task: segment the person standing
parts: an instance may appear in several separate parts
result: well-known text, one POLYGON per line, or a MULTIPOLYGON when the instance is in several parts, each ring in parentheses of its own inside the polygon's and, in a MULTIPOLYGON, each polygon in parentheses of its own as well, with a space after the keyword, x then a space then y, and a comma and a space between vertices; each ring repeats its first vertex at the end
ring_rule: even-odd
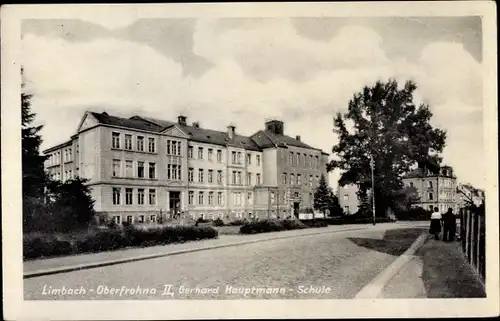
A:
POLYGON ((441 232, 441 226, 442 216, 437 207, 436 208, 435 206, 434 211, 431 215, 430 230, 430 234, 434 235, 435 240, 439 240, 439 235, 441 232))
POLYGON ((443 215, 444 231, 443 240, 446 242, 453 242, 455 237, 456 229, 456 218, 454 213, 453 212, 452 208, 448 208, 448 211, 443 215))

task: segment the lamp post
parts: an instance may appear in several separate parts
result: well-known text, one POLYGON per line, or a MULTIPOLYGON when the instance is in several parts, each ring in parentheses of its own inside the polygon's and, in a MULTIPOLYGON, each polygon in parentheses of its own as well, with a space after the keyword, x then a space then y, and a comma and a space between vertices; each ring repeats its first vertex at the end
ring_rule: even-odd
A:
POLYGON ((370 155, 370 163, 371 171, 372 189, 372 209, 373 221, 373 225, 377 224, 376 223, 375 214, 375 193, 374 174, 374 162, 373 155, 370 155))

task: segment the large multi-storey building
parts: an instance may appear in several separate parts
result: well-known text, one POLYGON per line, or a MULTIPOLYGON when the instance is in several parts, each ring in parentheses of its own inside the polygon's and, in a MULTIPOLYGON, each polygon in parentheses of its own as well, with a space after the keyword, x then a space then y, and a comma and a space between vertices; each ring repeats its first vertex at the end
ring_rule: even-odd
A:
POLYGON ((415 205, 431 211, 436 207, 443 213, 452 208, 456 213, 458 210, 458 206, 456 200, 456 186, 457 188, 456 178, 453 172, 453 168, 449 166, 441 166, 439 173, 434 173, 426 168, 418 168, 412 171, 402 178, 405 186, 409 187, 413 187, 417 190, 420 201, 415 205))
POLYGON ((302 142, 299 135, 295 138, 285 135, 283 122, 276 120, 266 121, 264 129, 249 137, 237 134, 235 126, 229 125, 226 132, 201 128, 197 122, 188 126, 186 117, 179 116, 177 122, 173 122, 138 116, 127 118, 115 117, 106 113, 86 112, 73 136, 66 142, 48 149, 44 153, 49 156, 45 166, 53 178, 62 181, 78 176, 87 179, 95 202, 95 209, 101 218, 112 218, 118 223, 124 220, 131 222, 150 222, 187 213, 194 218, 286 217, 297 214, 301 209, 312 208, 314 191, 322 174, 326 174, 327 154, 302 142))

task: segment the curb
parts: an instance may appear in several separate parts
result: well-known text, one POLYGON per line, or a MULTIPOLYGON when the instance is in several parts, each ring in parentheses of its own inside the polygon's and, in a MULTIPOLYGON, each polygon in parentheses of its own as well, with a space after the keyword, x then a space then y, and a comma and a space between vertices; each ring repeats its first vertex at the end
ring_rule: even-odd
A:
POLYGON ((305 234, 295 235, 280 236, 269 238, 244 241, 234 243, 215 245, 203 247, 175 251, 166 253, 145 255, 122 259, 104 261, 93 263, 76 265, 28 272, 23 274, 23 279, 31 278, 48 275, 71 272, 75 271, 88 269, 108 266, 132 262, 171 256, 188 253, 201 251, 235 246, 262 242, 274 240, 283 239, 306 236, 353 231, 367 229, 365 228, 351 228, 342 230, 330 231, 314 232, 305 234))
POLYGON ((428 236, 428 232, 424 232, 416 239, 408 249, 378 275, 358 292, 354 298, 357 299, 374 299, 379 297, 384 287, 403 267, 407 263, 411 260, 416 251, 422 247, 426 241, 428 236))

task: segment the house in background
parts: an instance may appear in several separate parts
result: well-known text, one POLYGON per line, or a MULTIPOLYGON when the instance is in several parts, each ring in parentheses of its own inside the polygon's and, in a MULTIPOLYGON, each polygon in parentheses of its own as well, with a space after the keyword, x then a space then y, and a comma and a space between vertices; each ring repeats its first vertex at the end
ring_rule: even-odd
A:
POLYGON ((187 214, 196 219, 263 217, 285 217, 298 214, 301 209, 312 208, 314 191, 322 174, 326 174, 327 154, 303 142, 299 135, 294 138, 285 135, 283 122, 276 120, 267 121, 263 129, 250 136, 238 135, 235 125, 229 125, 226 132, 204 128, 197 122, 187 124, 187 117, 180 115, 175 122, 136 115, 129 118, 112 116, 105 112, 99 113, 89 111, 85 113, 74 135, 64 143, 45 150, 44 154, 48 156, 45 166, 53 179, 64 181, 77 176, 88 179, 97 214, 104 218, 112 219, 119 224, 123 221, 131 223, 155 222, 159 219, 177 217, 187 214))
POLYGON ((457 182, 452 167, 448 166, 442 166, 438 173, 434 173, 430 170, 428 168, 422 167, 415 169, 403 177, 403 182, 406 187, 414 187, 417 191, 420 198, 420 202, 414 205, 432 211, 436 206, 442 214, 450 208, 457 212, 459 207, 456 198, 456 192, 457 182))
POLYGON ((476 206, 480 206, 485 201, 485 195, 484 190, 479 189, 475 188, 470 184, 458 184, 456 191, 456 196, 458 207, 461 208, 465 207, 471 203, 472 203, 476 206))
POLYGON ((359 189, 357 185, 353 184, 342 186, 341 187, 339 183, 337 190, 337 196, 341 207, 346 215, 354 214, 358 211, 360 203, 357 193, 359 189))

